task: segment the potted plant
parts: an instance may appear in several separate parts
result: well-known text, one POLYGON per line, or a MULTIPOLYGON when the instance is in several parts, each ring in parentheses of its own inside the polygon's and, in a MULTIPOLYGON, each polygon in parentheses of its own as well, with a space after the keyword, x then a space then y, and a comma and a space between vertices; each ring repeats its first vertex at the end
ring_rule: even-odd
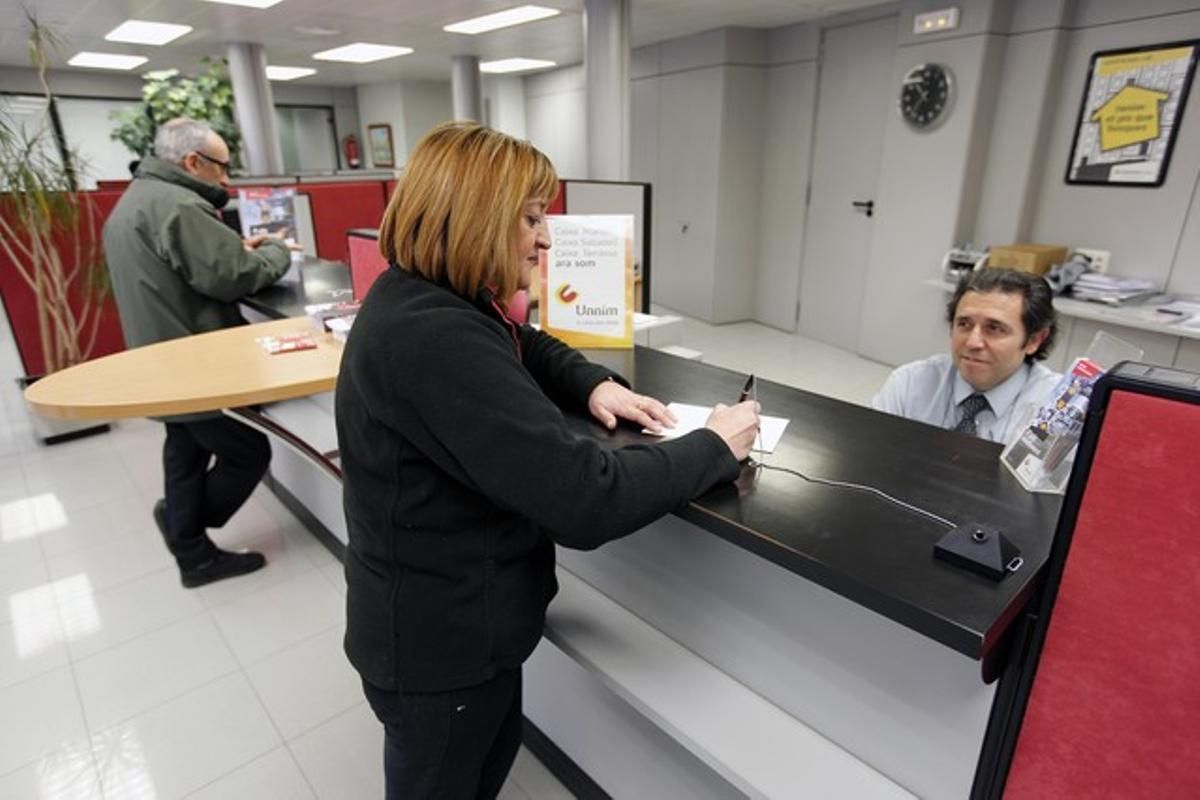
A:
MULTIPOLYGON (((76 191, 76 156, 67 148, 58 124, 53 95, 45 78, 49 52, 57 46, 57 37, 28 13, 30 28, 29 51, 47 101, 51 126, 30 132, 14 117, 0 112, 0 258, 4 259, 0 267, 14 272, 19 280, 5 283, 26 286, 33 300, 43 375, 81 362, 90 356, 96 343, 108 284, 96 210, 86 196, 76 191)), ((31 413, 31 421, 39 437, 49 442, 80 435, 81 430, 106 430, 108 425, 51 422, 31 413)), ((27 375, 17 379, 23 387, 41 375, 27 375)), ((8 308, 10 319, 16 309, 8 308)))
POLYGON ((118 124, 109 137, 122 143, 140 158, 152 154, 154 137, 158 127, 165 122, 178 117, 188 117, 207 123, 228 144, 232 169, 240 168, 241 134, 234 121, 234 97, 225 62, 206 57, 200 60, 205 70, 198 76, 186 76, 174 70, 146 73, 142 89, 142 106, 114 112, 109 116, 118 124))

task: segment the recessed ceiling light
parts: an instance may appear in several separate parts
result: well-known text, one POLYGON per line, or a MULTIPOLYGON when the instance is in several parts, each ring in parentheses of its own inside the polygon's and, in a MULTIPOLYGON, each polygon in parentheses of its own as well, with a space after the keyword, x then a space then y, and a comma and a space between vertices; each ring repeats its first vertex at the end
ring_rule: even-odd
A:
POLYGON ((556 66, 556 62, 547 60, 520 58, 510 58, 479 63, 480 72, 495 74, 518 72, 546 68, 556 66))
POLYGON ((296 33, 309 36, 331 36, 341 34, 341 30, 332 27, 317 25, 298 25, 294 27, 296 33))
POLYGON ((128 20, 108 33, 104 38, 109 41, 133 43, 160 46, 168 43, 192 31, 192 26, 166 23, 151 22, 139 20, 128 20))
POLYGON ((560 14, 560 10, 533 5, 525 5, 443 26, 443 30, 456 33, 475 34, 539 20, 560 14))
POLYGON ((409 54, 413 52, 412 48, 359 42, 313 54, 312 58, 319 60, 359 63, 367 63, 409 54))
POLYGON ((67 63, 72 66, 104 69, 131 70, 147 62, 147 57, 128 55, 92 52, 85 51, 76 54, 67 63))
POLYGON ((300 67, 278 66, 269 65, 265 68, 268 79, 278 81, 288 81, 316 74, 317 70, 312 68, 300 67))
POLYGON ((272 7, 283 0, 205 0, 208 2, 212 2, 261 9, 272 7))

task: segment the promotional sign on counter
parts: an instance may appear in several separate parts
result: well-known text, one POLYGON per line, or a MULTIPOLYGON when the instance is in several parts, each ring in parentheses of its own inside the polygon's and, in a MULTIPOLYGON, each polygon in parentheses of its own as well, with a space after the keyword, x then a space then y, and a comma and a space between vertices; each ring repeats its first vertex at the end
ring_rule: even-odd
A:
POLYGON ((629 215, 562 215, 546 217, 553 246, 544 253, 541 263, 539 311, 542 328, 572 346, 591 348, 631 348, 633 343, 634 276, 633 263, 633 217, 629 215))

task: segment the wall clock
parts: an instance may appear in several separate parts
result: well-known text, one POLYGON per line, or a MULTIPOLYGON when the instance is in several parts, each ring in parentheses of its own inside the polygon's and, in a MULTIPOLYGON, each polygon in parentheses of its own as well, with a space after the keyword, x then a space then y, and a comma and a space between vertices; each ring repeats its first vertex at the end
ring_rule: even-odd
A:
POLYGON ((910 69, 902 81, 898 102, 899 111, 903 119, 915 130, 928 130, 934 128, 944 120, 953 104, 954 90, 952 73, 947 66, 935 63, 924 63, 910 69))

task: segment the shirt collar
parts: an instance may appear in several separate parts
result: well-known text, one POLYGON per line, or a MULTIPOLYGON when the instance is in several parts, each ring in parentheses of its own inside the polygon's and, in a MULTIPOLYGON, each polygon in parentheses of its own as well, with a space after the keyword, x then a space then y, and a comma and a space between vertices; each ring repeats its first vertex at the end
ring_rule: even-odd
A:
MULTIPOLYGON (((1004 381, 991 389, 982 393, 988 401, 990 409, 997 417, 1001 417, 1015 401, 1027 382, 1031 369, 1030 363, 1023 363, 1017 370, 1004 381)), ((962 378, 955 367, 953 399, 956 407, 969 396, 977 391, 962 378)))

